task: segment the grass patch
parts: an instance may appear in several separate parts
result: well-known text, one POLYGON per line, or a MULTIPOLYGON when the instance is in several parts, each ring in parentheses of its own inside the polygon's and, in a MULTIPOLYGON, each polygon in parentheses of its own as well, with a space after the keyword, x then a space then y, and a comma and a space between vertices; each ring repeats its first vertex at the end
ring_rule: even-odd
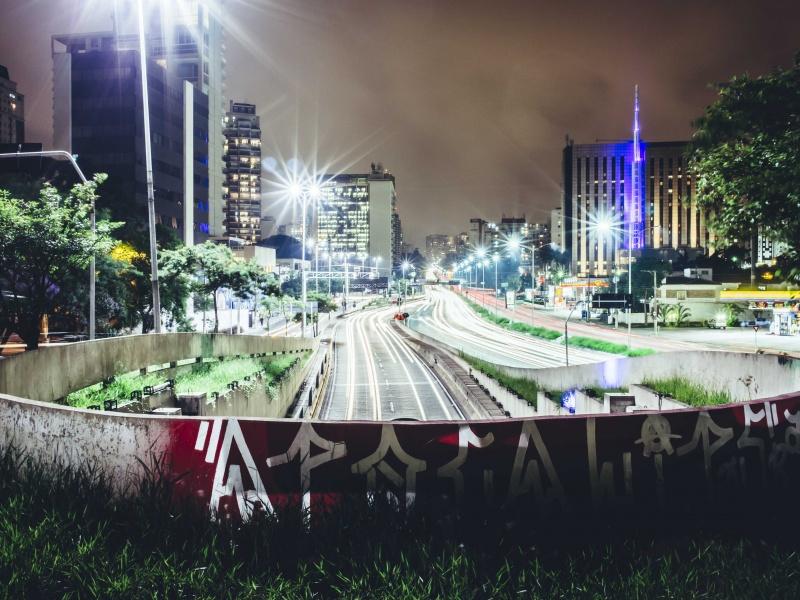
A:
MULTIPOLYGON (((190 370, 184 370, 175 376, 175 393, 198 392, 206 392, 209 396, 214 392, 222 393, 227 391, 227 384, 236 379, 243 385, 245 376, 251 376, 257 372, 266 369, 262 384, 271 385, 298 359, 298 355, 281 355, 276 357, 246 358, 235 358, 230 360, 205 362, 192 365, 190 370)), ((93 405, 102 405, 104 400, 116 400, 120 402, 128 400, 133 391, 164 383, 168 377, 162 372, 154 372, 143 375, 136 372, 117 376, 106 389, 99 383, 67 395, 67 405, 83 408, 93 405)))
POLYGON ((568 344, 572 347, 579 347, 613 354, 617 354, 630 357, 643 356, 654 354, 655 350, 647 348, 630 348, 626 345, 588 337, 570 335, 568 344))
POLYGON ((526 334, 548 340, 555 340, 562 336, 558 331, 547 328, 535 326, 516 321, 512 322, 510 319, 496 315, 488 309, 478 304, 471 300, 464 298, 467 303, 478 315, 491 322, 506 329, 526 334))
POLYGON ((664 379, 643 381, 642 385, 646 386, 657 392, 694 407, 702 407, 712 405, 728 404, 733 401, 727 392, 709 390, 701 385, 680 377, 673 377, 664 379))
POLYGON ((800 582, 800 553, 792 524, 766 515, 758 518, 764 537, 723 534, 687 525, 677 528, 655 522, 649 531, 563 540, 570 527, 562 519, 558 524, 563 537, 548 538, 522 520, 510 523, 491 514, 470 518, 444 513, 438 518, 415 511, 402 515, 377 494, 372 504, 356 501, 305 529, 299 516, 285 510, 279 519, 263 517, 239 527, 209 520, 207 516, 169 500, 169 484, 146 481, 124 499, 115 499, 106 480, 84 472, 52 469, 0 448, 0 596, 7 598, 341 598, 388 598, 404 600, 419 598, 795 598, 800 582))
POLYGON ((528 402, 528 404, 536 408, 538 400, 538 394, 539 388, 537 382, 532 380, 510 376, 493 364, 460 352, 461 358, 474 368, 494 379, 503 386, 528 402))
MULTIPOLYGON (((552 341, 564 337, 561 332, 549 328, 534 326, 516 321, 511 321, 507 318, 496 315, 488 309, 464 297, 465 302, 481 317, 497 325, 509 330, 527 334, 536 337, 552 341)), ((569 342, 571 346, 584 348, 631 357, 644 356, 655 354, 655 350, 647 348, 630 348, 626 345, 606 341, 599 339, 580 336, 569 336, 569 342)))
POLYGON ((381 296, 373 299, 363 306, 362 309, 373 308, 378 308, 385 307, 390 305, 389 299, 381 296))

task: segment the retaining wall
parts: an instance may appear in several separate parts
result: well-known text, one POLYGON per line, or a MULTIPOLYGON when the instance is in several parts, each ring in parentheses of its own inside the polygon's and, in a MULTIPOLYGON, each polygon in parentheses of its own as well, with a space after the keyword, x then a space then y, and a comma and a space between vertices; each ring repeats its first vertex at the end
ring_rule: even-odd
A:
POLYGON ((299 503, 312 510, 344 500, 345 496, 385 490, 407 506, 421 498, 466 502, 486 511, 518 506, 528 514, 550 519, 589 516, 630 518, 637 514, 648 520, 665 513, 683 515, 711 510, 718 514, 735 506, 745 511, 756 502, 773 510, 782 499, 794 506, 800 481, 800 393, 769 399, 710 408, 625 414, 451 422, 325 422, 237 418, 169 417, 101 413, 0 395, 0 439, 3 445, 12 444, 29 456, 76 466, 90 465, 112 477, 120 494, 158 458, 162 460, 159 474, 177 480, 174 494, 202 504, 210 513, 248 519, 254 509, 272 510, 274 506, 299 503))
POLYGON ((151 365, 162 364, 193 358, 206 358, 268 353, 280 353, 314 349, 318 343, 316 339, 196 333, 167 333, 125 336, 54 346, 47 346, 0 361, 0 393, 44 401, 58 401, 72 392, 116 375, 146 368, 151 365))
POLYGON ((535 380, 545 389, 562 390, 576 388, 597 387, 606 388, 625 387, 648 380, 679 377, 700 383, 710 390, 727 391, 733 400, 737 401, 776 396, 800 390, 800 359, 775 355, 709 351, 686 351, 662 353, 641 357, 627 358, 623 357, 607 360, 603 362, 572 366, 537 369, 527 369, 498 365, 497 367, 510 375, 535 380), (741 380, 749 378, 754 379, 749 389, 741 380))

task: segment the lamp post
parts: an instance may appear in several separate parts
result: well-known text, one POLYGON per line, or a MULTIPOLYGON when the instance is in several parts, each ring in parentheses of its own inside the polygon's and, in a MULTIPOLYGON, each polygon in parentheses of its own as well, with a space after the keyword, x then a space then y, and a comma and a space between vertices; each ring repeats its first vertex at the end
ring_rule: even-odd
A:
MULTIPOLYGON (((532 242, 529 249, 531 254, 531 325, 534 326, 535 304, 536 279, 535 270, 535 252, 536 248, 532 242)), ((519 250, 520 252, 525 249, 525 247, 519 238, 513 238, 507 241, 508 248, 513 251, 519 250)), ((559 245, 555 242, 550 242, 539 247, 542 248, 549 246, 556 247, 559 245)))
POLYGON ((158 275, 157 250, 155 223, 154 191, 149 106, 149 99, 147 73, 146 45, 144 31, 144 9, 142 0, 137 0, 138 16, 140 68, 144 125, 143 130, 144 136, 145 158, 146 181, 148 205, 148 223, 151 269, 152 305, 154 328, 155 333, 161 333, 161 314, 158 275))
POLYGON ((407 295, 407 287, 406 272, 409 266, 409 265, 408 261, 404 261, 401 265, 402 275, 403 273, 404 291, 403 293, 404 299, 407 295))
POLYGON ((495 317, 498 313, 498 277, 498 269, 499 255, 496 253, 494 253, 493 257, 495 281, 494 290, 494 297, 495 317))
POLYGON ((584 303, 584 301, 577 301, 573 307, 570 311, 566 320, 565 321, 564 329, 565 355, 565 365, 569 367, 569 355, 568 351, 569 347, 568 334, 568 324, 571 317, 574 311, 579 305, 584 303))
MULTIPOLYGON (((9 153, 0 153, 0 158, 19 158, 42 157, 64 158, 68 160, 77 173, 82 183, 86 184, 88 182, 84 174, 77 164, 74 156, 67 152, 62 150, 55 150, 51 151, 40 151, 9 153)), ((93 252, 90 260, 89 271, 89 339, 94 341, 96 334, 96 265, 95 256, 93 252)), ((96 225, 95 202, 93 197, 92 200, 90 218, 92 234, 96 233, 96 225)))
POLYGON ((331 296, 331 255, 327 250, 323 255, 323 259, 327 259, 328 261, 327 275, 328 285, 328 295, 331 296))
POLYGON ((657 271, 653 270, 641 270, 644 272, 652 273, 653 277, 653 287, 654 291, 653 308, 653 315, 654 335, 658 335, 658 315, 657 276, 657 271))
POLYGON ((321 193, 319 187, 314 183, 307 184, 293 183, 290 188, 291 195, 296 199, 299 197, 301 201, 301 241, 302 239, 301 249, 301 337, 305 337, 307 318, 307 290, 306 271, 305 264, 306 260, 307 214, 307 206, 309 197, 315 200, 319 197, 321 193))

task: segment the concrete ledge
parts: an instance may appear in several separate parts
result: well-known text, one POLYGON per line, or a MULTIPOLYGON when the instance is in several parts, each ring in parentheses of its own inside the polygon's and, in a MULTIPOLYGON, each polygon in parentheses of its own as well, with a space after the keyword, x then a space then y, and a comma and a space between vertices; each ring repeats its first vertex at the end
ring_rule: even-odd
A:
POLYGON ((560 390, 593 387, 605 388, 626 387, 652 379, 678 377, 702 384, 708 389, 727 392, 733 400, 738 402, 790 393, 800 389, 800 359, 775 355, 709 351, 686 351, 661 353, 647 356, 630 358, 622 357, 591 364, 537 369, 528 369, 497 365, 497 368, 512 376, 534 380, 543 388, 560 390), (753 382, 748 389, 744 382, 751 376, 753 382))
POLYGON ((317 339, 194 333, 167 333, 117 337, 42 348, 0 361, 0 393, 43 401, 58 401, 70 393, 119 374, 192 358, 206 358, 273 353, 297 352, 314 349, 318 343, 317 339))

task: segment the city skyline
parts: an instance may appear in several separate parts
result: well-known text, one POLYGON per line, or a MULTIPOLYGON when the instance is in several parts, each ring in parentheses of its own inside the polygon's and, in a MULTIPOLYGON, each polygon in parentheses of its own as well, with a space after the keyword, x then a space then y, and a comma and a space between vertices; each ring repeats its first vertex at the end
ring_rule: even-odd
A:
MULTIPOLYGON (((790 66, 799 7, 791 2, 770 2, 768 7, 741 2, 723 7, 694 7, 692 14, 666 6, 619 5, 606 11, 571 2, 554 7, 507 1, 490 12, 479 2, 460 2, 456 12, 450 4, 340 2, 333 6, 323 3, 250 3, 227 1, 228 78, 226 96, 259 105, 264 128, 264 157, 288 157, 297 135, 296 152, 346 172, 363 172, 372 160, 388 164, 401 181, 396 193, 407 240, 421 247, 428 232, 459 233, 467 224, 448 220, 453 211, 487 219, 498 213, 527 214, 531 221, 545 222, 560 200, 560 153, 566 133, 578 143, 630 137, 633 84, 640 84, 645 139, 689 139, 691 124, 715 94, 708 84, 748 71, 758 75, 778 65, 790 66), (679 29, 662 29, 669 22, 682 24, 679 29), (261 76, 253 78, 253 63, 261 76)), ((108 30, 111 18, 96 9, 90 18, 80 3, 63 1, 15 5, 3 0, 4 23, 0 25, 0 63, 8 66, 26 99, 27 140, 51 145, 52 129, 49 39, 52 33, 108 30), (18 26, 31 32, 23 37, 11 35, 18 26)))

